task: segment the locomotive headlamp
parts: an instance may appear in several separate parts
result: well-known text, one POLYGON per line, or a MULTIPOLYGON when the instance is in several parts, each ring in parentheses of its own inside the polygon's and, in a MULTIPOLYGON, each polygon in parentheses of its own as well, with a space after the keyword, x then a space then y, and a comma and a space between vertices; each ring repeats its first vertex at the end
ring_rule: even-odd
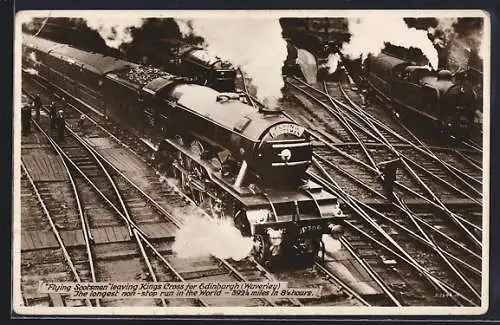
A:
POLYGON ((329 224, 328 228, 330 232, 330 235, 335 239, 339 239, 344 233, 344 229, 341 225, 335 224, 329 224))
POLYGON ((286 162, 290 160, 292 155, 292 151, 291 153, 290 149, 284 149, 279 153, 281 154, 277 154, 281 157, 281 160, 286 162))

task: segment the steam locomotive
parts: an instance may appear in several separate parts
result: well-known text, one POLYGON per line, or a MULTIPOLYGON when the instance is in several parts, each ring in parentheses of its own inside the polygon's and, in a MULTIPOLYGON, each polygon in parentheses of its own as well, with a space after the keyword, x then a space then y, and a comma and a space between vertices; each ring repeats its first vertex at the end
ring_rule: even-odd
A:
POLYGON ((177 39, 167 38, 152 40, 147 44, 143 44, 134 49, 135 54, 147 59, 148 62, 154 65, 162 67, 168 71, 183 76, 193 78, 197 83, 211 87, 222 92, 235 90, 235 81, 237 76, 236 69, 230 62, 214 55, 205 49, 200 47, 187 44, 177 39))
MULTIPOLYGON (((340 52, 343 43, 349 40, 350 36, 347 26, 347 21, 343 18, 281 18, 280 21, 283 31, 283 35, 288 43, 288 56, 285 62, 284 74, 293 75, 300 75, 300 68, 297 67, 296 62, 298 55, 298 49, 304 50, 314 57, 319 79, 326 79, 330 77, 328 62, 330 55, 340 52)), ((308 64, 304 62, 299 62, 300 65, 308 64)), ((304 69, 309 67, 301 67, 304 69)))
POLYGON ((39 75, 70 94, 102 111, 113 120, 141 135, 159 138, 155 161, 179 182, 180 188, 201 207, 217 218, 231 218, 243 235, 254 237, 253 257, 262 262, 300 261, 311 262, 325 249, 321 238, 325 234, 339 236, 342 231, 343 216, 337 198, 308 177, 306 171, 312 161, 312 146, 308 135, 303 128, 290 120, 280 111, 254 108, 243 94, 222 92, 194 83, 189 79, 99 54, 86 52, 66 45, 23 34, 23 66, 37 70, 39 75))
POLYGON ((396 104, 396 107, 415 114, 431 121, 439 129, 459 137, 466 137, 470 132, 474 122, 475 107, 477 102, 475 92, 470 85, 454 79, 451 73, 447 70, 433 71, 428 66, 414 65, 410 62, 398 58, 383 52, 376 56, 370 55, 365 61, 364 67, 366 80, 370 88, 383 98, 396 104))

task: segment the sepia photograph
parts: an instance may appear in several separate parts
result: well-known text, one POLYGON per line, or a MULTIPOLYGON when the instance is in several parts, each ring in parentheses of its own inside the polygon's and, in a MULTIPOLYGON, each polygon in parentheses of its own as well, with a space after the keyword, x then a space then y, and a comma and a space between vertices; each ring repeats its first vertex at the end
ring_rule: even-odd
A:
POLYGON ((14 147, 12 309, 19 315, 475 315, 488 311, 489 257, 490 16, 480 10, 347 10, 143 11, 41 10, 18 12, 15 19, 13 138, 14 147))

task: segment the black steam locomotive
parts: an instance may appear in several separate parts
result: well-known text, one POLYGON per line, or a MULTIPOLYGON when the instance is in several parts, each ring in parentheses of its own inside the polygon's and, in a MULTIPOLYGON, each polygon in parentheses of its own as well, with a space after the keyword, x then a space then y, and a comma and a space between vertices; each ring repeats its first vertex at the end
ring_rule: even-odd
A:
POLYGON ((323 249, 322 234, 340 235, 343 217, 337 199, 308 177, 305 172, 311 163, 312 155, 311 143, 303 128, 290 120, 279 111, 262 111, 246 103, 246 97, 237 93, 223 93, 162 71, 94 53, 90 53, 61 44, 23 34, 23 65, 37 70, 39 75, 63 90, 105 112, 110 118, 142 135, 161 136, 157 143, 156 161, 179 181, 180 187, 202 207, 218 218, 232 218, 236 227, 246 236, 252 236, 255 242, 253 255, 260 261, 287 260, 311 261, 323 249))
POLYGON ((148 44, 143 44, 134 49, 135 55, 146 59, 148 63, 161 67, 172 73, 191 78, 199 84, 208 86, 223 92, 231 91, 235 91, 235 81, 237 76, 236 69, 230 62, 214 55, 205 49, 200 47, 187 44, 177 39, 167 38, 152 40, 148 44))
MULTIPOLYGON (((288 47, 288 56, 285 62, 285 67, 284 72, 287 74, 300 74, 296 65, 297 53, 297 49, 307 50, 315 59, 319 79, 324 79, 330 77, 329 66, 329 62, 330 56, 340 52, 343 43, 349 40, 350 36, 347 26, 347 21, 343 18, 281 18, 280 21, 283 31, 283 35, 289 44, 288 47)), ((308 63, 300 62, 300 66, 308 63)))
POLYGON ((376 56, 369 56, 365 61, 364 67, 365 71, 365 78, 370 88, 383 98, 396 104, 397 108, 409 113, 414 113, 431 121, 438 128, 456 136, 463 137, 468 135, 473 125, 476 102, 476 93, 469 85, 453 78, 452 74, 448 70, 434 71, 427 66, 414 65, 410 62, 397 58, 386 53, 382 53, 376 56))

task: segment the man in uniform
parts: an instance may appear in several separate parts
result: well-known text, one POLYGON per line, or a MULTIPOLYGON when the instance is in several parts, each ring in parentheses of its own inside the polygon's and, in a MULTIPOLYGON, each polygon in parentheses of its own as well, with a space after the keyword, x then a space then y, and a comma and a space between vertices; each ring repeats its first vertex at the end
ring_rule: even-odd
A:
POLYGON ((55 122, 57 134, 57 140, 59 143, 64 142, 65 124, 65 120, 63 114, 63 110, 59 110, 57 114, 55 122))
POLYGON ((49 113, 50 125, 50 129, 51 131, 55 129, 56 127, 55 123, 56 115, 56 105, 54 101, 53 100, 49 106, 49 113))
POLYGON ((384 162, 380 163, 379 166, 383 166, 382 174, 384 190, 388 199, 393 200, 395 199, 393 191, 394 183, 396 179, 397 170, 401 162, 399 157, 398 159, 391 160, 384 162))
POLYGON ((21 110, 22 128, 22 135, 25 136, 29 134, 30 133, 31 123, 31 109, 29 105, 27 103, 23 105, 21 110))

